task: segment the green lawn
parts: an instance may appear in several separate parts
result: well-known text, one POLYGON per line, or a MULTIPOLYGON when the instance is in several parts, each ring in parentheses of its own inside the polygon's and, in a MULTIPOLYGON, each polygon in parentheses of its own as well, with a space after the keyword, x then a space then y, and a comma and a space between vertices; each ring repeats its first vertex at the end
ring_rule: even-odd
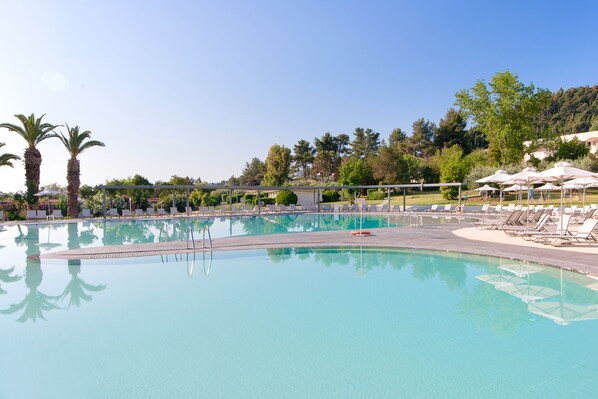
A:
MULTIPOLYGON (((407 206, 413 205, 452 204, 456 204, 459 200, 454 200, 448 201, 441 196, 440 191, 408 191, 406 197, 406 202, 407 206)), ((468 200, 463 202, 466 205, 482 205, 488 202, 476 191, 472 190, 467 190, 468 200)), ((541 201, 539 198, 539 192, 535 191, 535 198, 531 203, 537 205, 542 204, 546 205, 551 204, 556 205, 560 205, 560 192, 555 191, 551 193, 551 197, 550 201, 541 201)), ((586 206, 594 203, 598 203, 598 189, 588 189, 586 193, 586 206)), ((572 201, 567 194, 565 203, 569 206, 570 204, 582 206, 582 194, 574 191, 572 201)), ((391 198, 391 205, 403 205, 403 195, 393 195, 391 198)), ((502 204, 519 203, 514 194, 510 194, 506 196, 502 204)), ((496 205, 500 202, 498 198, 490 199, 490 205, 496 205)), ((382 202, 381 200, 367 200, 368 204, 378 204, 382 202)), ((525 191, 522 195, 522 203, 525 204, 527 199, 525 191)), ((340 201, 336 203, 347 203, 347 201, 340 201)))

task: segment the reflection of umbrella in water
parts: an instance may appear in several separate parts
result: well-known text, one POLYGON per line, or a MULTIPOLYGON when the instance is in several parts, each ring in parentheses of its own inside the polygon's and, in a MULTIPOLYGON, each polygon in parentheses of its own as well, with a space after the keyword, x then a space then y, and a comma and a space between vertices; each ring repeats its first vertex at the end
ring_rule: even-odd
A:
POLYGON ((56 228, 50 225, 47 225, 48 233, 48 235, 47 242, 42 242, 38 243, 38 246, 46 250, 49 250, 53 248, 61 246, 62 245, 58 243, 54 243, 50 242, 50 233, 51 229, 55 229, 56 228))
POLYGON ((556 323, 562 326, 566 326, 575 321, 584 321, 598 319, 598 304, 587 305, 579 305, 565 302, 564 298, 563 283, 563 272, 561 267, 561 272, 560 276, 561 280, 561 291, 560 300, 558 301, 537 302, 528 304, 528 311, 535 314, 552 320, 556 323))
POLYGON ((526 263, 513 263, 499 266, 500 269, 507 271, 519 277, 523 277, 539 272, 543 270, 543 268, 536 266, 532 266, 526 263))
POLYGON ((484 275, 475 276, 475 278, 479 280, 492 285, 496 288, 499 288, 512 285, 521 284, 527 282, 524 279, 514 276, 498 274, 486 274, 484 275))
POLYGON ((537 302, 528 304, 528 311, 537 315, 551 319, 556 323, 563 326, 567 325, 574 321, 582 321, 598 319, 598 305, 585 306, 581 305, 570 304, 559 302, 537 302))
POLYGON ((526 303, 533 302, 555 296, 559 294, 559 291, 553 289, 548 287, 540 286, 536 285, 520 284, 515 285, 504 286, 497 289, 519 298, 526 303))

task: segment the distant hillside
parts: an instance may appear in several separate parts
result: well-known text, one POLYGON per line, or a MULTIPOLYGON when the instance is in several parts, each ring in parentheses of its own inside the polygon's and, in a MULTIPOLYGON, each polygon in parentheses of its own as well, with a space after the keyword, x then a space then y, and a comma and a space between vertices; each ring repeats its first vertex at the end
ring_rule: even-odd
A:
POLYGON ((560 135, 584 132, 592 130, 598 130, 598 86, 584 86, 565 90, 561 89, 557 92, 553 93, 550 106, 538 117, 536 127, 537 134, 540 135, 548 127, 552 133, 560 135))

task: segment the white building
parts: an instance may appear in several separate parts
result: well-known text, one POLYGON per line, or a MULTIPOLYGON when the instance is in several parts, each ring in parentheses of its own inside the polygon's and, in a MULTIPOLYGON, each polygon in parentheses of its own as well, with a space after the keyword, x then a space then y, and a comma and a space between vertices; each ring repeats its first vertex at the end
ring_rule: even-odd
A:
MULTIPOLYGON (((586 142, 586 145, 590 147, 590 152, 594 154, 598 154, 598 131, 592 131, 590 132, 580 133, 564 135, 560 136, 563 141, 569 141, 575 138, 582 142, 586 142)), ((534 157, 540 160, 545 158, 550 155, 546 152, 545 148, 540 147, 536 151, 532 153, 534 157)), ((527 162, 530 158, 530 156, 526 154, 523 161, 527 162)), ((527 140, 524 144, 527 146, 531 143, 527 140)))

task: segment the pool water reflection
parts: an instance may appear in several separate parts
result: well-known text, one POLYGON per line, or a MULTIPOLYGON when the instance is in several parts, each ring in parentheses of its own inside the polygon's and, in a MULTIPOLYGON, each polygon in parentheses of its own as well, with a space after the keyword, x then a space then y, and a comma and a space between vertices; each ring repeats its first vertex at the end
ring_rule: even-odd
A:
MULTIPOLYGON (((76 224, 63 231, 31 227, 12 231, 14 245, 0 249, 0 253, 20 249, 20 257, 0 258, 0 336, 8 343, 3 351, 1 397, 89 398, 120 397, 438 397, 590 397, 594 391, 592 382, 597 372, 595 340, 598 293, 587 287, 593 280, 556 269, 509 260, 422 251, 380 250, 368 248, 290 249, 144 258, 71 262, 39 260, 35 255, 46 249, 39 244, 58 242, 73 249, 92 236, 106 236, 90 225, 80 230, 76 224)), ((126 232, 119 237, 150 237, 126 232)))

